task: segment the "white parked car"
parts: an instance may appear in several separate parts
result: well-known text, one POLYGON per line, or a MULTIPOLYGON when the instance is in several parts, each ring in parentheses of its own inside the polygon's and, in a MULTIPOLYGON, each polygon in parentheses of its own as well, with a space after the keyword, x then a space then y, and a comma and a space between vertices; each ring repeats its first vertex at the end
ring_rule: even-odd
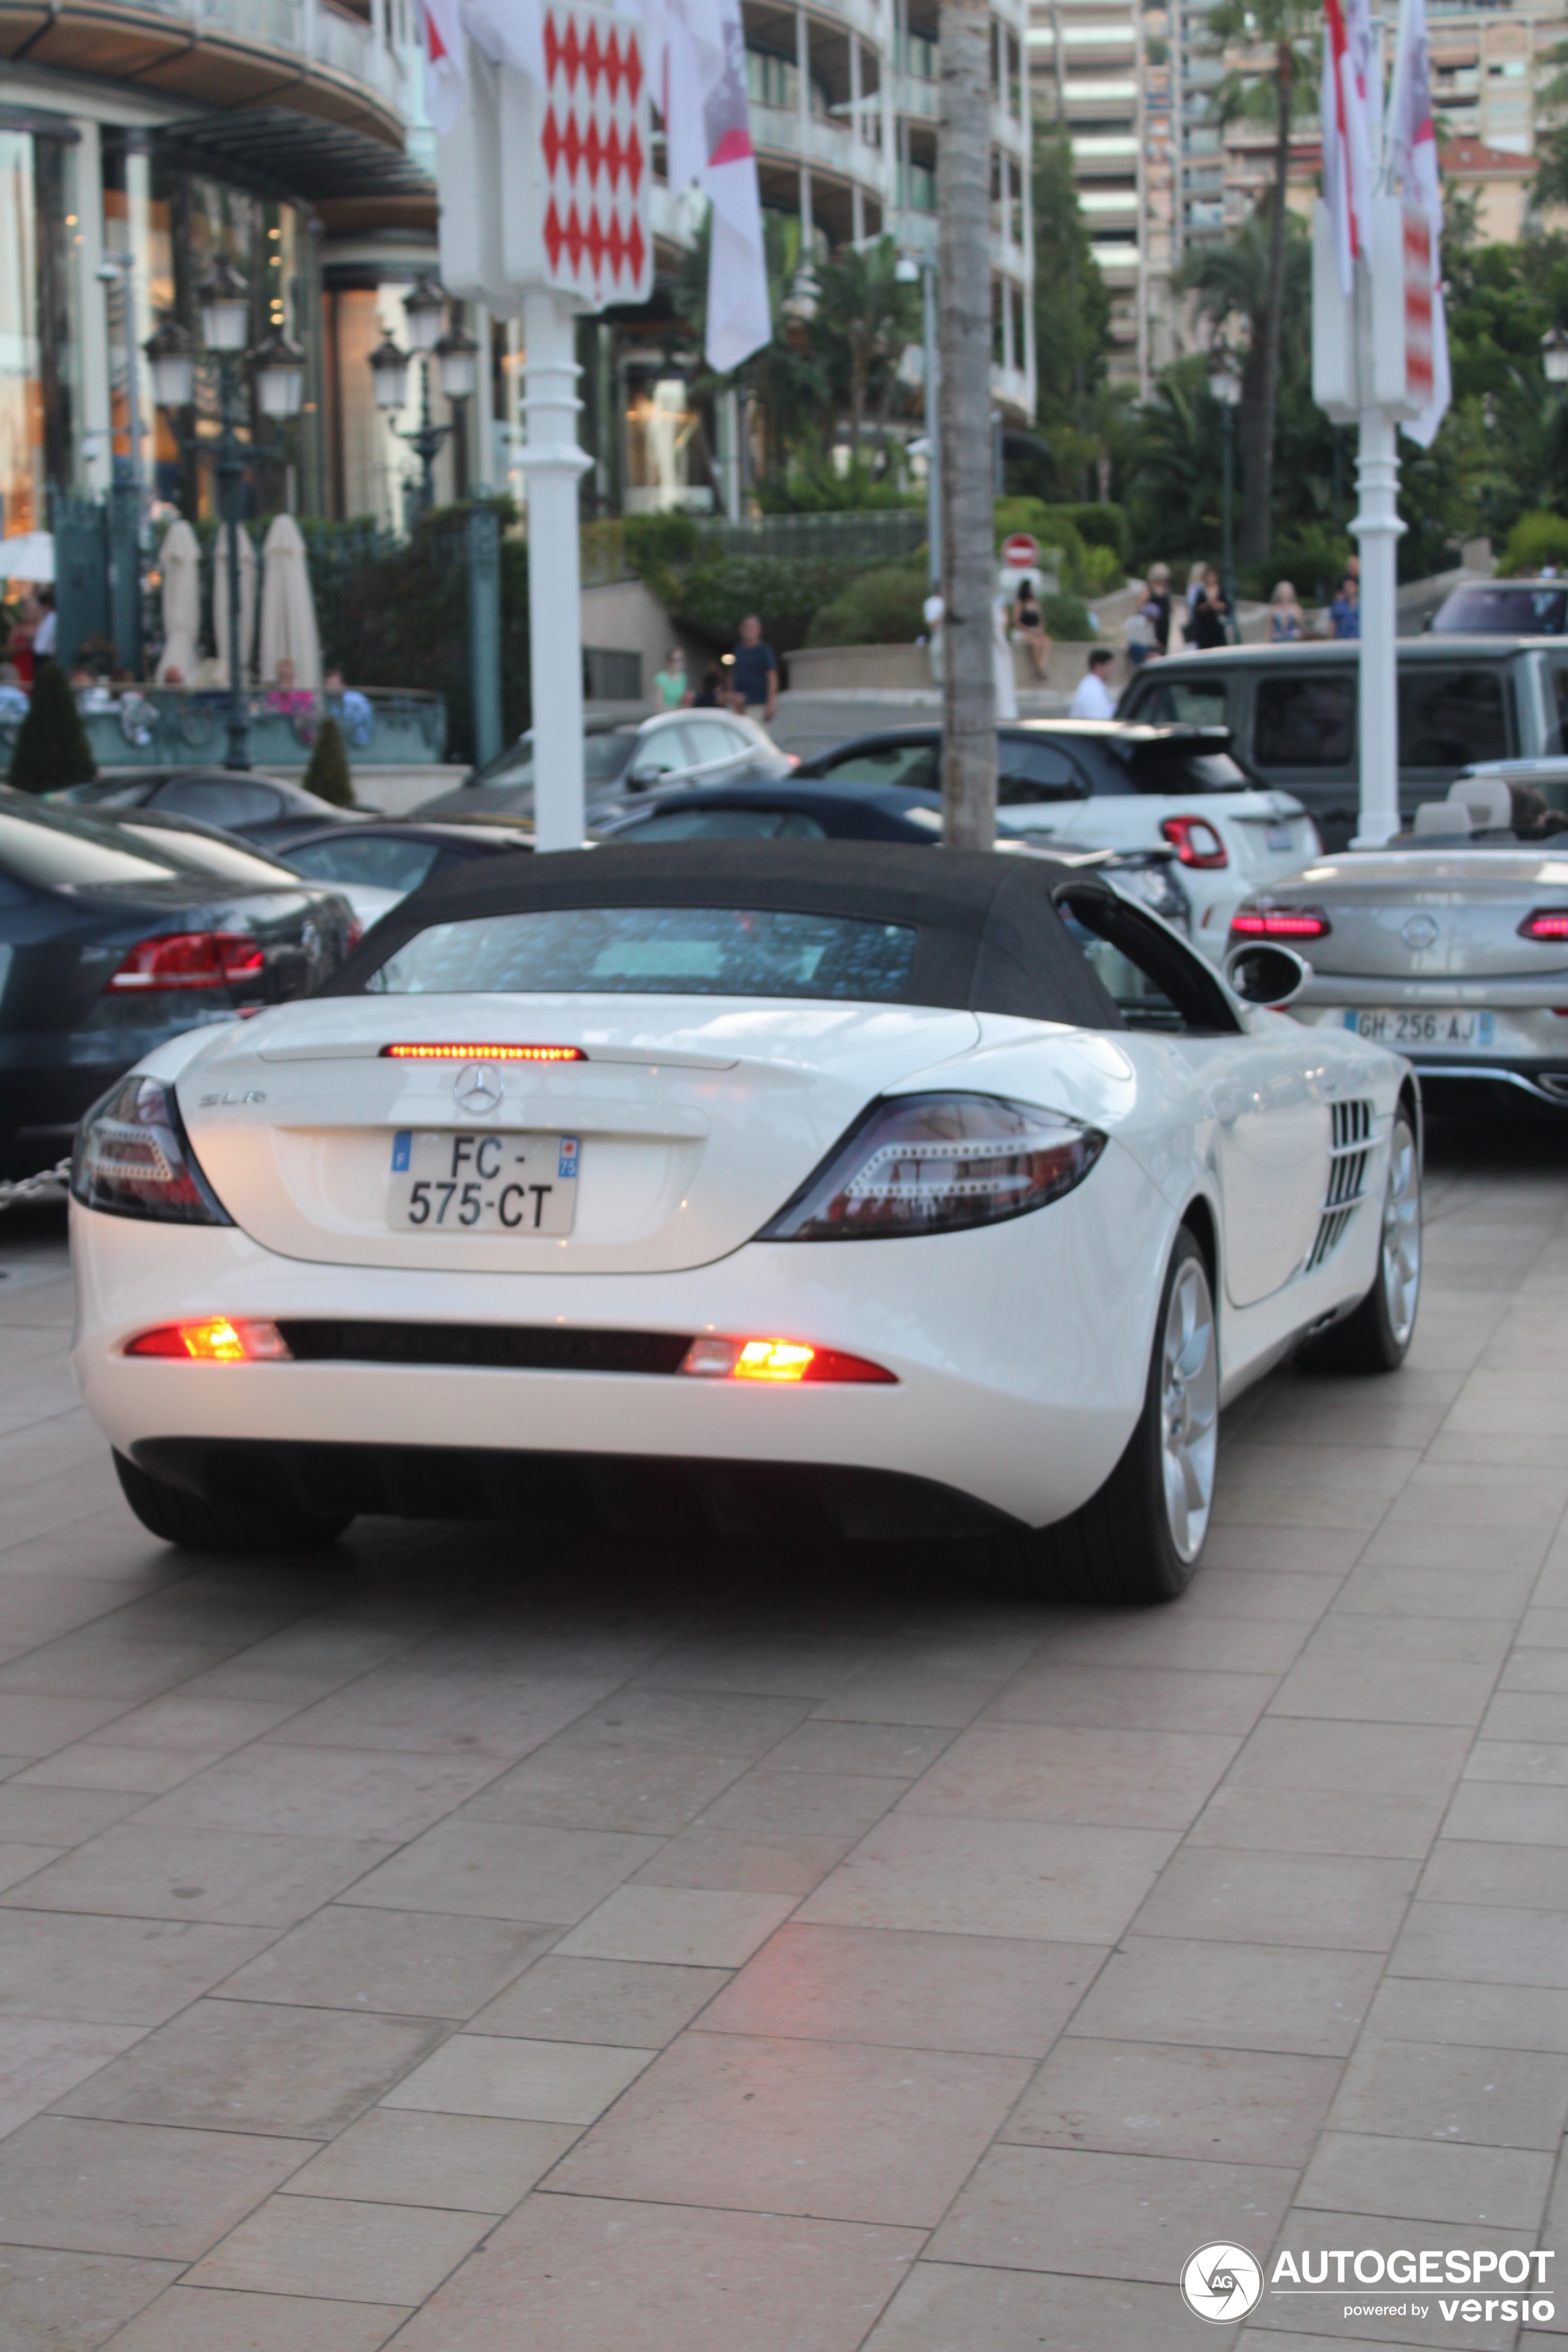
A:
MULTIPOLYGON (((321 996, 162 1047, 83 1120, 72 1179, 78 1375, 138 1516, 165 1539, 219 1549, 325 1544, 359 1512, 673 1528, 746 1535, 994 1536, 1044 1585, 1110 1601, 1176 1594, 1199 1563, 1213 1499, 1218 1408, 1303 1339, 1347 1370, 1391 1370, 1410 1343, 1420 1272, 1419 1105, 1407 1064, 1380 1046, 1253 1008, 1156 917, 1082 868, 891 845, 732 841, 472 864, 395 908, 321 996)), ((1242 952, 1238 984, 1272 1004, 1300 980, 1300 960, 1266 943, 1242 952)))
MULTIPOLYGON (((1222 728, 1048 719, 1011 722, 998 728, 998 804, 1008 826, 1049 847, 1174 848, 1192 909, 1193 941, 1215 964, 1226 954, 1231 917, 1244 897, 1293 873, 1321 848, 1318 832, 1298 800, 1285 791, 1254 789, 1229 752, 1230 733, 1222 728)), ((801 767, 800 777, 941 789, 941 728, 924 725, 852 739, 801 767)))

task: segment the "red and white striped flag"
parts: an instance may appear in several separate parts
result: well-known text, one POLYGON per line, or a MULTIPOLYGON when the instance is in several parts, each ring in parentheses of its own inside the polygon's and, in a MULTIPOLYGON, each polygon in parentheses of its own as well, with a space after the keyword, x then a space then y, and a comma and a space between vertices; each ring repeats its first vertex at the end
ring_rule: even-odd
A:
POLYGON ((1374 48, 1367 0, 1324 0, 1324 57, 1321 88, 1323 194, 1331 220, 1341 289, 1347 297, 1352 292, 1354 261, 1369 251, 1373 183, 1371 111, 1376 101, 1374 48))
POLYGON ((1432 280, 1431 331, 1432 352, 1432 397, 1426 411, 1401 428, 1421 446, 1430 446, 1451 399, 1451 383, 1441 276, 1440 243, 1443 220, 1443 206, 1431 98, 1426 0, 1402 0, 1394 71, 1388 117, 1389 170, 1405 201, 1425 211, 1429 225, 1432 280))

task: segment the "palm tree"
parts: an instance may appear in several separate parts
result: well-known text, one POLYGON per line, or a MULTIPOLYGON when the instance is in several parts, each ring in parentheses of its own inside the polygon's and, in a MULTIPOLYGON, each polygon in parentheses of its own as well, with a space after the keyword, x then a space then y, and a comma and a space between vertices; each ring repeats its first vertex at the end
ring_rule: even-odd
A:
POLYGON ((990 849, 994 838, 996 785, 995 709, 992 610, 995 562, 991 439, 992 287, 990 234, 992 24, 988 0, 941 0, 938 246, 939 427, 942 484, 944 842, 952 847, 990 849))
POLYGON ((820 272, 817 313, 812 328, 812 343, 826 359, 834 397, 848 408, 851 467, 858 470, 862 460, 861 439, 868 409, 875 401, 884 429, 904 347, 919 339, 921 305, 918 289, 897 279, 898 248, 893 236, 888 236, 864 248, 841 247, 820 272))
POLYGON ((1239 420, 1242 489, 1238 552, 1244 563, 1264 561, 1270 551, 1273 464, 1280 374, 1280 349, 1286 306, 1287 193, 1292 124, 1316 99, 1321 16, 1314 0, 1218 0, 1207 16, 1208 30, 1217 44, 1237 43, 1267 56, 1267 64, 1239 64, 1227 72, 1215 89, 1212 108, 1222 122, 1245 118, 1271 121, 1275 132, 1273 176, 1267 198, 1268 233, 1266 289, 1260 313, 1261 346, 1250 384, 1246 383, 1239 420))

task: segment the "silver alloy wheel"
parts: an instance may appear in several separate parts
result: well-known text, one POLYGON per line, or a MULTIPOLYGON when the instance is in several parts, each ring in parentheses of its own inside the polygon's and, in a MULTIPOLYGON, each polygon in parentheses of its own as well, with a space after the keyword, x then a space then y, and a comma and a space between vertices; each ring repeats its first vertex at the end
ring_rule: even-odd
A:
POLYGON ((1162 1462, 1167 1520, 1172 1541, 1184 1564, 1194 1561, 1203 1547, 1213 1502, 1217 1444, 1217 1363, 1212 1297, 1205 1268, 1195 1256, 1184 1261, 1170 1294, 1162 1341, 1161 1374, 1162 1462))
POLYGON ((1409 1342, 1416 1315, 1420 1285, 1422 1233, 1419 1167, 1415 1135, 1406 1117, 1396 1113, 1391 1136, 1389 1165, 1383 1213, 1381 1270, 1389 1326, 1395 1344, 1402 1349, 1409 1342))

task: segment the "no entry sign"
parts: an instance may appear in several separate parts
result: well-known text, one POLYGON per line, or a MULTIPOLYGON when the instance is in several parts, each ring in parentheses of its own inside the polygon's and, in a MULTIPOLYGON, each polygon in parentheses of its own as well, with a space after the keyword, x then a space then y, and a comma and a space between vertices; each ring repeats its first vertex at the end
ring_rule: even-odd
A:
POLYGON ((1039 556, 1038 543, 1032 535, 1021 532, 1009 535, 1004 541, 1002 551, 1003 561, 1008 568, 1023 571, 1032 568, 1037 563, 1039 556))

